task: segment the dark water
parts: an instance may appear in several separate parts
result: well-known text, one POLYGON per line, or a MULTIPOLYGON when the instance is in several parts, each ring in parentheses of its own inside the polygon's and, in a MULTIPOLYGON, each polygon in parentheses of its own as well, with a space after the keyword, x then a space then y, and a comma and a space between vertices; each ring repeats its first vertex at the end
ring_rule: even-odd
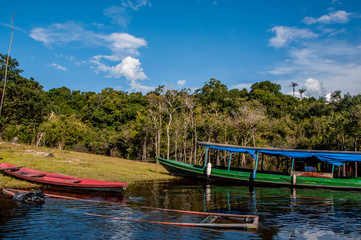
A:
POLYGON ((19 205, 2 195, 0 197, 0 239, 328 239, 361 239, 361 193, 341 191, 280 188, 257 188, 251 189, 246 186, 206 185, 199 182, 193 182, 178 180, 173 182, 161 183, 153 182, 130 186, 122 196, 116 195, 74 195, 78 197, 98 201, 107 201, 107 203, 88 202, 62 199, 48 198, 45 204, 40 206, 19 205), (256 214, 260 216, 259 230, 252 232, 228 230, 219 230, 181 227, 137 222, 88 215, 84 213, 88 213, 128 218, 159 221, 180 222, 199 222, 203 218, 178 213, 159 211, 141 208, 135 206, 146 206, 196 211, 206 211, 239 214, 256 214), (134 207, 124 206, 126 204, 134 207))

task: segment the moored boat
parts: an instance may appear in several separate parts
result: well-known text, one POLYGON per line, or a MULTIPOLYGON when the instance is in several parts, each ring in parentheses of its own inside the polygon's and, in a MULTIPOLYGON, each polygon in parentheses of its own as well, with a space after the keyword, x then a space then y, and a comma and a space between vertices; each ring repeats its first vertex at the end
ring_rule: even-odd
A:
POLYGON ((96 180, 80 178, 69 176, 64 175, 56 173, 50 173, 31 169, 6 163, 0 163, 0 171, 14 177, 36 183, 57 187, 75 189, 75 190, 98 191, 105 191, 120 192, 126 189, 128 183, 122 182, 116 182, 96 180))
POLYGON ((361 190, 361 179, 357 175, 357 163, 361 161, 361 153, 357 152, 333 151, 302 150, 290 149, 262 148, 245 147, 233 145, 219 144, 203 142, 199 142, 198 145, 206 147, 205 159, 202 165, 195 165, 171 160, 157 157, 157 159, 172 175, 208 180, 233 181, 251 185, 255 185, 264 186, 268 185, 277 186, 302 187, 327 188, 353 190, 361 190), (260 154, 277 157, 283 157, 290 160, 291 165, 287 173, 264 171, 258 171, 260 154), (254 165, 253 169, 231 168, 232 158, 232 153, 240 153, 250 155, 254 161, 254 165), (228 166, 216 166, 211 164, 208 155, 209 149, 221 151, 227 151, 229 154, 228 166), (295 159, 305 162, 317 160, 322 162, 327 165, 331 172, 318 172, 313 168, 304 168, 295 170, 295 159), (340 176, 335 177, 335 167, 343 168, 345 164, 354 165, 354 176, 340 176))

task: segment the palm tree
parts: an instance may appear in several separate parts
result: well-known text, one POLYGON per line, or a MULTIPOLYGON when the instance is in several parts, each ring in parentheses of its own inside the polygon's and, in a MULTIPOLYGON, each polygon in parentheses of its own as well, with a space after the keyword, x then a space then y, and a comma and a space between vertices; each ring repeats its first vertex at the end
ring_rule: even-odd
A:
POLYGON ((295 94, 295 87, 299 85, 298 84, 294 82, 292 82, 290 86, 291 87, 292 85, 293 91, 293 98, 295 94))
POLYGON ((299 89, 300 97, 302 100, 302 94, 307 90, 303 89, 299 89))

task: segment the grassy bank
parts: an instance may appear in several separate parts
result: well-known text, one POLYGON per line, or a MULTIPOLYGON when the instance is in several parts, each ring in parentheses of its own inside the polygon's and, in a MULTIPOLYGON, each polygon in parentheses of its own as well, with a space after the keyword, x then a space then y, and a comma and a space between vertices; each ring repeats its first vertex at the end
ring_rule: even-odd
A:
MULTIPOLYGON (((116 158, 90 154, 38 147, 26 145, 22 145, 0 142, 0 162, 4 162, 47 172, 54 172, 77 177, 83 178, 112 181, 133 183, 152 180, 165 180, 174 178, 160 165, 116 158)), ((0 187, 7 188, 33 188, 38 186, 28 182, 19 180, 0 174, 0 187)))

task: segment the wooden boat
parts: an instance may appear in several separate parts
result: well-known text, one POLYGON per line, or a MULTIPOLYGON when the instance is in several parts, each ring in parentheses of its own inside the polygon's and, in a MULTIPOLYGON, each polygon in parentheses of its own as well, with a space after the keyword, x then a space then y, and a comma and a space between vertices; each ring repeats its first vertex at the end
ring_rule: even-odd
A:
POLYGON ((361 190, 361 178, 357 176, 357 163, 361 161, 361 153, 357 152, 304 150, 288 149, 264 148, 241 147, 241 146, 199 142, 198 145, 207 147, 203 166, 189 164, 158 157, 157 159, 172 175, 207 180, 233 181, 243 184, 265 186, 269 185, 274 186, 305 187, 356 190, 361 190), (257 170, 259 163, 259 154, 271 156, 282 157, 291 160, 292 164, 288 173, 271 172, 257 170), (305 162, 311 159, 321 161, 329 165, 330 172, 311 172, 306 169, 295 171, 295 159, 301 160, 305 162), (241 153, 250 155, 254 160, 254 169, 249 169, 231 168, 232 157, 232 153, 241 153), (228 167, 212 166, 208 158, 209 149, 221 151, 227 151, 229 155, 228 167), (346 164, 355 165, 355 176, 339 177, 335 177, 334 171, 335 167, 342 167, 346 164))
POLYGON ((105 215, 103 215, 88 213, 84 213, 91 216, 103 217, 122 220, 129 221, 141 222, 168 225, 188 227, 214 228, 231 229, 235 229, 254 230, 258 228, 259 218, 257 215, 246 215, 228 214, 214 213, 204 212, 182 211, 178 211, 187 214, 206 216, 202 222, 196 223, 191 223, 169 222, 157 221, 137 219, 128 218, 105 215))
POLYGON ((120 192, 126 189, 128 183, 122 182, 115 182, 96 180, 86 179, 69 176, 64 175, 55 173, 49 173, 41 171, 35 170, 20 166, 4 163, 0 163, 0 171, 7 174, 20 179, 30 181, 36 183, 57 187, 67 188, 79 190, 94 191, 105 191, 120 192))

